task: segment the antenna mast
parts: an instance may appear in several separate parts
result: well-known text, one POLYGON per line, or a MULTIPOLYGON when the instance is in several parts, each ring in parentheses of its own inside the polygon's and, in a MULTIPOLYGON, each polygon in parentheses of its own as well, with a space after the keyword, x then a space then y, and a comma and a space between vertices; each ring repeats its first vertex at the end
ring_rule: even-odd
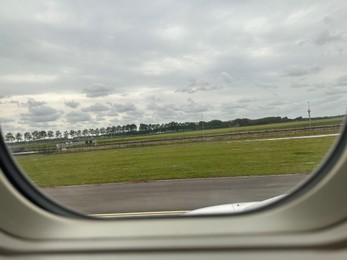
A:
POLYGON ((203 139, 205 139, 204 126, 203 118, 203 114, 201 114, 201 121, 202 127, 203 139))
POLYGON ((311 129, 311 115, 310 104, 308 100, 307 104, 308 102, 308 108, 307 112, 308 112, 309 121, 310 131, 311 129))

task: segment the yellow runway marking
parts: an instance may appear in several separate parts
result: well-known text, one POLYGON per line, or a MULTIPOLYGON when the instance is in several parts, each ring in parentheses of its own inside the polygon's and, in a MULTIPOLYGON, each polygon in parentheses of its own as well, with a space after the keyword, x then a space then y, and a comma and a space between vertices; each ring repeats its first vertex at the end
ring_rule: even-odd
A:
POLYGON ((144 216, 161 216, 176 215, 180 215, 185 213, 189 211, 187 210, 180 210, 178 211, 165 211, 147 212, 138 212, 120 213, 114 213, 96 214, 90 214, 90 216, 104 218, 110 218, 125 217, 144 216))

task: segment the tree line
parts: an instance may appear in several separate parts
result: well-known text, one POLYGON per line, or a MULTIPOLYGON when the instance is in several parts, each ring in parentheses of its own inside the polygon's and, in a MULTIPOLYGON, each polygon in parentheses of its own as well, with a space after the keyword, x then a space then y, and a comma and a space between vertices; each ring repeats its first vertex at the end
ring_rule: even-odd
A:
POLYGON ((103 136, 108 137, 123 135, 133 135, 155 133, 162 133, 175 132, 199 130, 224 128, 242 126, 247 126, 267 124, 288 122, 305 120, 304 118, 300 117, 293 119, 286 117, 277 117, 268 117, 257 119, 239 118, 234 120, 224 121, 215 119, 207 122, 203 121, 195 122, 172 122, 160 124, 148 124, 142 123, 138 126, 135 124, 131 124, 96 128, 92 128, 80 130, 73 130, 67 131, 37 130, 30 132, 21 133, 19 132, 15 133, 7 132, 4 139, 8 142, 34 141, 39 140, 56 139, 86 138, 103 136))

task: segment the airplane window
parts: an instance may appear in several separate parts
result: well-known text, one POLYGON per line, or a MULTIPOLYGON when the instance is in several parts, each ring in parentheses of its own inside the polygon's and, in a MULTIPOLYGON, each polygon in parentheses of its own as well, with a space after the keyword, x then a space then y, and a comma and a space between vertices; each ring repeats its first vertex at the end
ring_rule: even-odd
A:
POLYGON ((338 137, 345 117, 347 70, 345 15, 346 5, 338 1, 304 3, 300 0, 284 3, 276 1, 253 2, 211 1, 87 1, 25 1, 3 1, 0 11, 1 52, 0 97, 2 135, 16 162, 33 184, 49 197, 67 207, 87 215, 102 217, 172 216, 242 212, 279 199, 314 172, 338 137))

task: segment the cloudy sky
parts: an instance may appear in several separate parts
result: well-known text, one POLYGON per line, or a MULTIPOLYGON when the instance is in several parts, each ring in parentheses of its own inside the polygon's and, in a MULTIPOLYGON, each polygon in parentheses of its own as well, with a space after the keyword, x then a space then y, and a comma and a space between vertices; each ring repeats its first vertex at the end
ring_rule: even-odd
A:
POLYGON ((347 101, 347 5, 345 1, 294 1, 229 1, 194 0, 126 1, 83 0, 79 1, 59 0, 26 1, 2 0, 0 11, 0 121, 5 131, 60 130, 79 129, 133 123, 160 123, 173 121, 230 120, 241 117, 256 118, 270 116, 307 117, 307 101, 309 100, 313 116, 344 115, 347 101))

